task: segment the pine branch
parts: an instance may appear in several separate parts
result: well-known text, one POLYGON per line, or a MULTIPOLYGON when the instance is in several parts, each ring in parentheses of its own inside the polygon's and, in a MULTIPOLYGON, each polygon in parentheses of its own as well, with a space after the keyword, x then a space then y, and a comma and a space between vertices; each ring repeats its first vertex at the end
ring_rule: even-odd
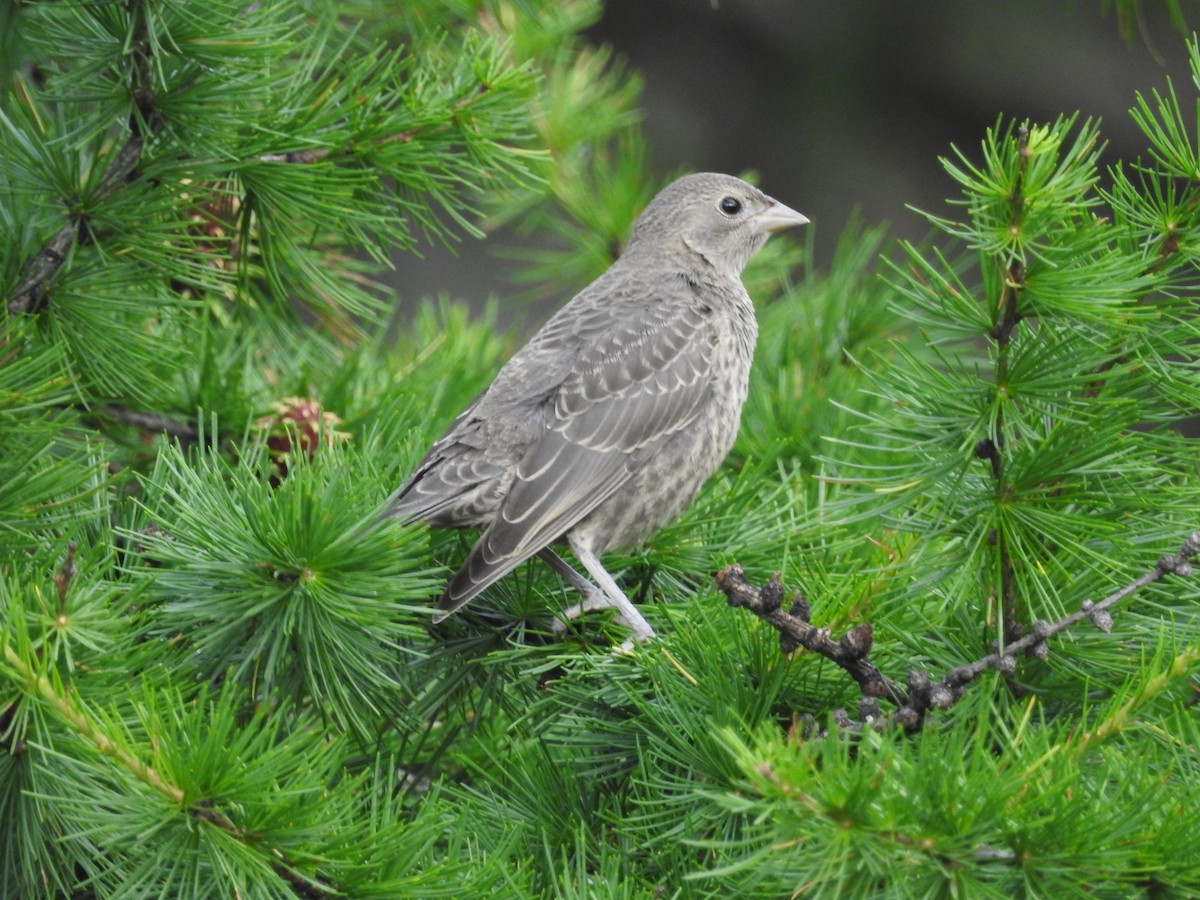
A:
POLYGON ((868 658, 872 643, 872 628, 868 622, 857 625, 835 640, 828 630, 809 624, 806 601, 800 600, 787 613, 781 610, 784 588, 777 572, 759 589, 749 583, 741 566, 732 563, 716 574, 716 582, 730 605, 745 608, 780 632, 781 652, 788 653, 801 646, 823 656, 845 670, 859 685, 864 697, 858 709, 862 722, 854 722, 841 710, 834 712, 840 728, 860 731, 865 725, 880 730, 894 723, 911 733, 921 730, 927 711, 949 709, 964 696, 966 686, 990 668, 1009 676, 1015 671, 1017 657, 1023 653, 1044 661, 1049 656, 1048 640, 1088 618, 1101 631, 1111 632, 1113 619, 1109 609, 1142 588, 1170 574, 1186 577, 1193 573, 1192 559, 1200 555, 1200 531, 1194 531, 1186 538, 1177 554, 1161 556, 1153 569, 1098 602, 1084 600, 1081 609, 1054 622, 1037 621, 1027 635, 970 664, 954 668, 935 684, 924 670, 911 669, 906 677, 907 693, 878 671, 868 658), (875 702, 878 697, 885 697, 898 707, 889 715, 882 715, 875 702))
MULTIPOLYGON (((280 162, 294 164, 312 164, 330 157, 346 156, 354 153, 356 149, 349 147, 343 148, 319 147, 301 151, 291 151, 280 153, 272 153, 262 154, 257 157, 260 162, 280 162)), ((409 143, 423 128, 418 126, 372 141, 372 146, 378 146, 391 142, 409 143)))
MULTIPOLYGON (((261 836, 248 831, 202 796, 189 802, 187 792, 108 733, 103 722, 92 718, 77 699, 78 692, 37 671, 35 663, 6 643, 3 648, 4 658, 30 695, 34 695, 53 710, 64 724, 137 780, 149 787, 186 815, 224 831, 249 846, 260 844, 261 836)), ((341 893, 337 886, 324 883, 299 871, 288 856, 276 848, 265 854, 270 868, 294 888, 300 897, 319 898, 341 893)), ((59 570, 52 578, 59 601, 59 617, 67 617, 67 600, 70 587, 79 570, 76 560, 77 542, 73 540, 67 544, 67 553, 59 570)), ((0 716, 0 735, 4 734, 15 717, 18 700, 3 710, 0 716)), ((15 755, 25 751, 24 741, 17 741, 9 752, 15 755)))
POLYGON ((89 741, 100 753, 112 759, 137 780, 150 787, 173 804, 182 804, 185 796, 181 788, 166 781, 157 770, 143 762, 134 754, 114 741, 95 723, 76 707, 68 692, 59 692, 49 677, 39 673, 9 645, 4 646, 5 659, 24 684, 28 692, 35 695, 55 711, 61 720, 77 734, 89 741))
MULTIPOLYGON (((129 181, 138 165, 147 140, 161 127, 162 119, 152 110, 151 73, 151 50, 142 21, 140 38, 134 51, 137 63, 134 69, 131 91, 136 103, 136 111, 129 116, 130 136, 103 173, 98 186, 88 197, 92 203, 105 199, 122 189, 129 181)), ((9 299, 8 306, 10 317, 37 311, 45 301, 47 285, 65 262, 73 246, 79 241, 86 216, 74 212, 67 222, 23 268, 23 279, 9 299)))
MULTIPOLYGON (((1010 357, 1009 347, 1015 330, 1022 318, 1018 300, 1025 278, 1025 263, 1015 252, 1006 272, 1001 291, 997 321, 988 336, 997 344, 996 383, 998 388, 1007 384, 1009 379, 1010 357)), ((1017 619, 1015 577, 1010 543, 1002 528, 993 533, 993 543, 999 556, 999 596, 1002 613, 1004 642, 1011 642, 1021 637, 1021 629, 1017 619)), ((1016 132, 1018 171, 1010 202, 1011 209, 1010 228, 1019 233, 1024 206, 1024 180, 1030 157, 1028 126, 1020 125, 1016 132)), ((994 439, 986 439, 992 475, 998 497, 1002 497, 1007 489, 1004 466, 1006 424, 1004 405, 997 405, 994 420, 994 439)))
MULTIPOLYGON (((358 148, 350 146, 340 148, 330 147, 319 147, 306 150, 262 154, 257 157, 261 162, 281 162, 295 164, 312 164, 330 157, 351 156, 362 151, 358 148)), ((379 147, 392 142, 407 144, 423 131, 429 130, 426 126, 419 125, 373 139, 369 144, 373 147, 379 147)), ((472 105, 486 94, 489 88, 485 83, 479 86, 474 93, 455 102, 452 108, 456 116, 469 109, 472 105)), ((448 124, 442 124, 432 130, 436 132, 444 132, 449 130, 448 124)))

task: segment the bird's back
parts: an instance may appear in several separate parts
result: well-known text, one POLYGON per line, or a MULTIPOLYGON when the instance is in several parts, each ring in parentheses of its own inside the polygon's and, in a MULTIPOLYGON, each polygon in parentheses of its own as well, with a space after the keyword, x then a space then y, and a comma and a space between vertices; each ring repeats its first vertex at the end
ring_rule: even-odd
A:
POLYGON ((581 355, 611 331, 612 321, 622 315, 615 308, 638 305, 639 298, 623 288, 621 260, 557 311, 502 368, 488 388, 454 421, 423 457, 406 483, 389 499, 389 514, 403 521, 424 521, 439 527, 486 528, 496 517, 513 480, 518 463, 544 433, 545 407, 571 375, 581 355))

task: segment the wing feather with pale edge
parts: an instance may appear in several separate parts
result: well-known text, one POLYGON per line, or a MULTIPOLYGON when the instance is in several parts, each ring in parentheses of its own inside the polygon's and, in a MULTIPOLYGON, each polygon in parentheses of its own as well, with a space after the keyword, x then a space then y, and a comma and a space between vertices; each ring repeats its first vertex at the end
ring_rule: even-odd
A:
POLYGON ((473 490, 501 476, 504 470, 502 466, 485 458, 479 451, 485 440, 475 414, 481 398, 477 398, 468 408, 458 416, 444 434, 434 444, 418 464, 410 477, 387 501, 389 514, 405 522, 421 520, 437 522, 441 516, 453 512, 473 490))

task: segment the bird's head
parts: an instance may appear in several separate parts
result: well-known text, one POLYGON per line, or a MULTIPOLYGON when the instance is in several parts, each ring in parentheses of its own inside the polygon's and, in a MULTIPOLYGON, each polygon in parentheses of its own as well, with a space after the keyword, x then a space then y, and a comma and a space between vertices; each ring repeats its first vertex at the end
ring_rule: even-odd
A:
POLYGON ((635 223, 628 250, 667 254, 694 254, 726 276, 737 278, 748 261, 773 232, 806 223, 806 217, 773 199, 755 187, 733 176, 713 173, 698 173, 678 179, 657 194, 635 223))

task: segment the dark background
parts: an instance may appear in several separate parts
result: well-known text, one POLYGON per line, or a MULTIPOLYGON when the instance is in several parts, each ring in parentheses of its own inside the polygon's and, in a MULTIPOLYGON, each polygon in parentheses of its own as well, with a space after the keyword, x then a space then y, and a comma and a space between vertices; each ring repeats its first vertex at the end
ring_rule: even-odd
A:
MULTIPOLYGON (((1188 111, 1195 96, 1183 37, 1170 26, 1159 0, 1147 0, 1131 43, 1123 40, 1114 13, 1101 14, 1102 0, 918 0, 891 2, 858 0, 722 0, 715 8, 706 0, 608 0, 603 20, 588 33, 593 43, 609 43, 646 78, 642 103, 653 171, 661 176, 678 170, 755 171, 765 191, 809 216, 814 225, 818 264, 826 264, 847 219, 857 208, 867 223, 889 222, 894 235, 918 239, 926 234, 925 224, 906 204, 937 212, 957 190, 937 160, 955 144, 976 158, 986 129, 1000 115, 1044 121, 1075 112, 1101 119, 1108 163, 1145 154, 1147 144, 1128 115, 1137 91, 1163 90, 1170 75, 1188 111)), ((498 296, 504 322, 523 321, 527 331, 539 325, 549 310, 524 308, 510 298, 518 293, 488 245, 512 239, 502 234, 486 242, 465 240, 455 253, 430 247, 424 260, 398 259, 397 285, 404 301, 441 292, 476 304, 498 296)), ((1184 0, 1189 25, 1200 27, 1200 0, 1184 0)))

